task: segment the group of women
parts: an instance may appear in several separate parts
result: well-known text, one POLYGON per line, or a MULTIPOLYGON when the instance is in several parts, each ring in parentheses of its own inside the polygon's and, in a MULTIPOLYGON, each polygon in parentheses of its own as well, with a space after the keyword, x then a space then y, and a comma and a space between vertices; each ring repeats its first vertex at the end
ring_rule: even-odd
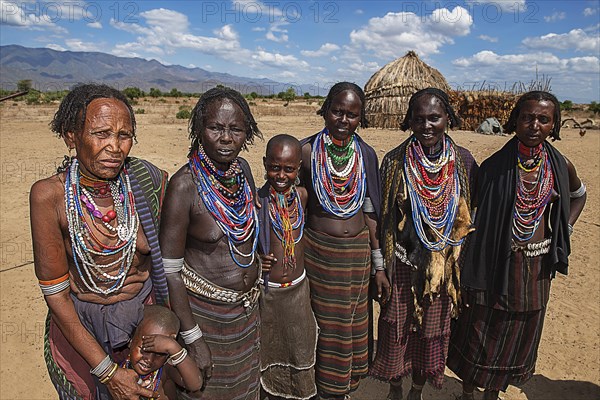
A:
MULTIPOLYGON (((444 91, 428 88, 413 94, 401 128, 410 132, 409 137, 385 156, 379 169, 376 153, 357 133, 359 127, 367 128, 364 93, 359 86, 344 81, 333 86, 318 113, 324 117, 324 129, 302 141, 301 183, 308 191, 305 237, 305 265, 310 284, 312 305, 319 328, 315 374, 319 399, 347 399, 367 374, 390 383, 389 400, 402 399, 401 377, 413 375, 408 399, 420 399, 426 380, 440 388, 446 364, 463 380, 463 399, 472 399, 474 387, 483 387, 485 399, 493 399, 510 384, 522 384, 533 375, 551 281, 556 272, 567 273, 572 227, 585 205, 586 191, 572 164, 545 139, 560 140, 560 108, 555 96, 545 92, 528 92, 517 101, 505 129, 517 135, 479 167, 468 150, 455 144, 447 131, 461 124, 444 91), (373 360, 369 352, 369 298, 381 303, 377 349, 373 360)), ((260 391, 258 289, 261 268, 255 255, 258 227, 254 183, 248 164, 237 155, 261 133, 242 95, 228 88, 211 89, 201 96, 190 120, 191 148, 187 164, 172 177, 167 191, 166 174, 151 163, 127 156, 136 138, 135 116, 125 96, 108 86, 90 84, 75 87, 62 102, 50 126, 77 156, 67 158, 58 174, 35 183, 31 190, 31 218, 36 274, 49 308, 44 355, 59 398, 135 399, 154 396, 133 371, 116 367, 108 380, 99 366, 119 361, 140 318, 143 303, 170 305, 181 321, 181 337, 207 381, 201 398, 216 399, 258 398, 260 391)))

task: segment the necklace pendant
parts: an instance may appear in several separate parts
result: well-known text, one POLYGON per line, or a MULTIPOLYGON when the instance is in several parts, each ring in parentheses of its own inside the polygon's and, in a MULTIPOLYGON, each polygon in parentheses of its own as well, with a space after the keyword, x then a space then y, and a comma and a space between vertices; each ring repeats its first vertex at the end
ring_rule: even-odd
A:
POLYGON ((117 234, 118 236, 121 241, 126 241, 129 235, 129 231, 126 225, 120 224, 119 224, 117 228, 117 234))

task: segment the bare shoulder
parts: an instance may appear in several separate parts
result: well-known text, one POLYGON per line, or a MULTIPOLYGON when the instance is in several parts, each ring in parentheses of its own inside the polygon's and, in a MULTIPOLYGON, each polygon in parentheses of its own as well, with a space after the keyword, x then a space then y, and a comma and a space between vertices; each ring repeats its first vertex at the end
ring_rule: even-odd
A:
POLYGON ((182 195, 192 193, 196 190, 196 185, 192 176, 192 172, 191 172, 188 164, 183 166, 170 178, 168 188, 168 192, 173 194, 182 195))
POLYGON ((55 205, 59 204, 64 197, 64 181, 63 174, 57 174, 38 181, 33 184, 30 191, 30 202, 32 206, 39 204, 44 204, 46 205, 51 204, 55 205))
POLYGON ((308 194, 307 189, 301 186, 296 186, 296 189, 300 198, 301 203, 303 207, 306 207, 307 202, 308 198, 308 194))

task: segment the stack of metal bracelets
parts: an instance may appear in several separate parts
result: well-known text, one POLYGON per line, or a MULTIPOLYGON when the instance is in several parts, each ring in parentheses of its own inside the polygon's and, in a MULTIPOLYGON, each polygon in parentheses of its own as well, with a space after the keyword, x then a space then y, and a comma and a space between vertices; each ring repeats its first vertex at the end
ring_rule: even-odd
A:
POLYGON ((101 383, 105 384, 111 380, 114 376, 118 368, 118 364, 112 361, 112 360, 108 354, 97 366, 89 372, 97 377, 98 377, 101 383))
POLYGON ((181 350, 174 354, 170 356, 169 357, 167 361, 170 365, 175 366, 176 366, 182 362, 188 354, 187 350, 183 347, 181 350))

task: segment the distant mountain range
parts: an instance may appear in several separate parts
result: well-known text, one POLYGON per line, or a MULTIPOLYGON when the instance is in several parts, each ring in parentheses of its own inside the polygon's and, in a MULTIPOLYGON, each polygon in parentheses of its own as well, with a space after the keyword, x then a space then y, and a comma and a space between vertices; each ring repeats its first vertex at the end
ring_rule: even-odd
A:
MULTIPOLYGON (((19 80, 31 79, 33 88, 44 91, 66 90, 78 83, 89 82, 102 82, 120 89, 128 87, 137 87, 147 92, 153 87, 167 92, 174 88, 184 92, 203 92, 219 84, 231 87, 245 94, 253 92, 263 95, 276 94, 287 89, 292 85, 267 79, 255 79, 236 76, 225 73, 212 72, 199 68, 188 68, 177 65, 164 65, 155 60, 147 60, 140 58, 126 58, 98 52, 84 52, 58 51, 46 48, 31 48, 15 45, 0 46, 0 84, 2 89, 14 90, 19 80)), ((313 85, 296 85, 295 89, 299 95, 306 92, 323 95, 324 88, 318 88, 313 85)))

